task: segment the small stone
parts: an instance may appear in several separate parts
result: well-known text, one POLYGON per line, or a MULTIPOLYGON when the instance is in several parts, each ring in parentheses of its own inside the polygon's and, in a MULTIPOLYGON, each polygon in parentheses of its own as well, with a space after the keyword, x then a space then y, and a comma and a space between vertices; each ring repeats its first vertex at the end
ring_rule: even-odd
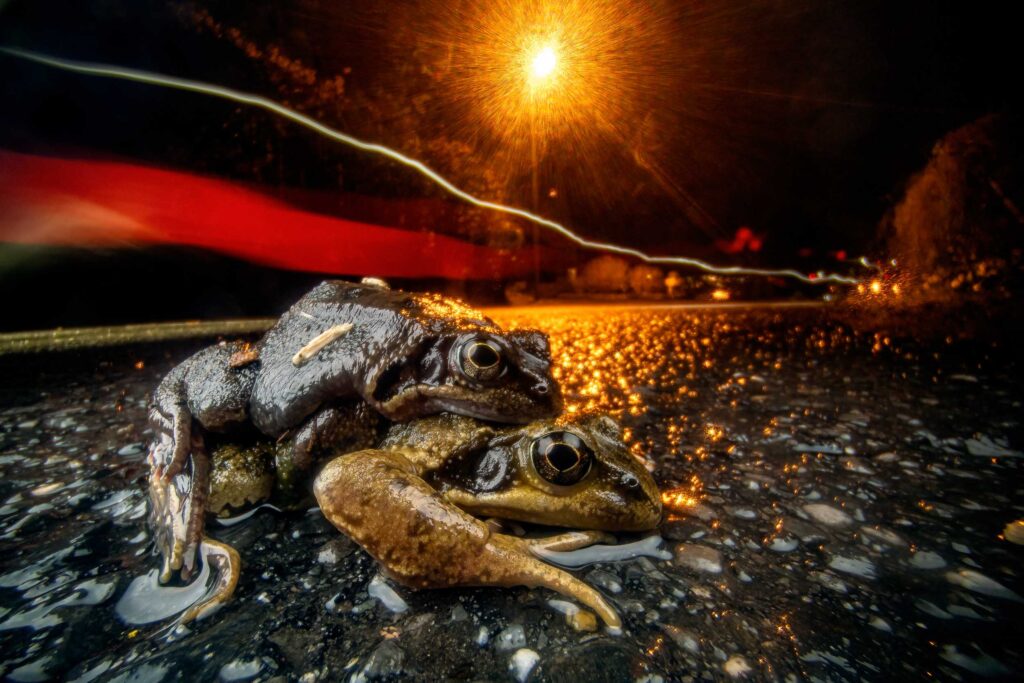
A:
POLYGON ((892 632, 892 628, 885 620, 881 618, 876 616, 869 621, 869 625, 874 628, 881 631, 888 632, 892 632))
POLYGON ((401 673, 405 654, 401 648, 392 640, 384 640, 371 654, 364 665, 357 674, 353 677, 353 681, 367 681, 384 679, 397 676, 401 673))
POLYGON ((910 561, 911 566, 920 569, 938 569, 946 566, 946 562, 941 556, 934 552, 930 551, 918 551, 912 557, 910 561))
POLYGON ((853 520, 847 513, 839 509, 825 504, 816 503, 803 506, 803 510, 817 522, 830 526, 843 526, 851 524, 853 520))
POLYGON ((811 576, 825 587, 838 593, 844 594, 848 592, 848 586, 842 579, 829 572, 812 572, 811 576))
POLYGON ((370 596, 380 601, 382 605, 392 612, 399 613, 403 613, 408 610, 408 605, 402 597, 378 574, 371 581, 368 587, 367 591, 370 596))
POLYGON ((697 654, 700 650, 700 640, 696 633, 690 630, 672 625, 667 624, 662 626, 663 630, 673 641, 677 645, 692 654, 697 654))
POLYGON ((585 578, 587 583, 605 590, 611 593, 616 594, 621 593, 623 589, 620 581, 618 577, 610 572, 605 570, 595 569, 587 574, 585 578))
POLYGON ((523 648, 526 644, 526 637, 524 627, 520 624, 511 624, 500 632, 495 638, 495 647, 500 651, 508 651, 523 648))
POLYGON ((876 571, 874 565, 868 560, 860 558, 854 558, 842 556, 835 556, 829 561, 829 566, 833 569, 849 574, 855 575, 867 579, 873 579, 876 575, 876 571))
POLYGON ((733 678, 745 677, 752 669, 743 656, 733 655, 723 665, 723 670, 733 678))
POLYGON ((817 527, 803 520, 792 517, 786 517, 783 521, 783 528, 789 532, 796 535, 802 542, 808 544, 817 543, 826 540, 827 536, 817 527))
POLYGON ((520 648, 513 656, 509 665, 509 669, 520 683, 524 683, 540 659, 539 654, 532 650, 524 648, 520 648))
POLYGON ((122 456, 129 456, 138 454, 143 452, 143 445, 140 443, 135 443, 124 446, 117 451, 117 455, 122 456))
POLYGON ((676 563, 699 572, 718 574, 723 571, 721 553, 715 549, 696 544, 683 543, 676 546, 676 563))
POLYGON ((258 658, 254 658, 250 660, 234 660, 222 666, 219 672, 219 678, 225 682, 244 681, 249 680, 256 677, 263 670, 263 662, 258 658))
POLYGON ((1024 601, 1019 595, 996 581, 978 572, 967 569, 947 572, 946 577, 949 582, 980 594, 1009 600, 1020 603, 1024 601))
POLYGON ((784 553, 792 551, 798 546, 798 542, 795 537, 787 535, 788 536, 778 536, 774 538, 769 546, 769 549, 775 552, 784 553))
POLYGON ((881 526, 861 526, 861 533, 866 537, 868 537, 874 541, 880 541, 894 547, 905 547, 909 544, 900 535, 893 531, 881 526))
POLYGON ((588 610, 581 609, 574 612, 566 612, 565 617, 568 624, 577 631, 586 632, 593 632, 597 630, 597 620, 595 615, 588 610))

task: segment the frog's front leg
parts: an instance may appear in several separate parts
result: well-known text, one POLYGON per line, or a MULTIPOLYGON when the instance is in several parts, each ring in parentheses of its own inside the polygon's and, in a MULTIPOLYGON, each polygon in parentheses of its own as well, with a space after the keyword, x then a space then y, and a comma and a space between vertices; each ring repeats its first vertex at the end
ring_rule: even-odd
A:
POLYGON ((602 542, 615 543, 615 537, 605 532, 592 530, 585 531, 574 531, 541 538, 523 540, 531 552, 545 551, 554 552, 566 552, 590 546, 602 542))
POLYGON ((295 430, 294 435, 280 442, 274 453, 276 480, 275 498, 287 507, 308 499, 310 481, 317 465, 323 458, 370 447, 377 442, 383 420, 369 405, 361 401, 341 401, 320 408, 295 430))
MULTIPOLYGON (((417 588, 435 588, 455 586, 543 586, 578 600, 591 608, 614 630, 622 626, 616 612, 600 593, 561 569, 545 564, 532 556, 529 541, 491 531, 487 525, 451 504, 421 478, 414 463, 400 452, 366 450, 342 456, 329 462, 315 479, 314 492, 324 514, 335 526, 355 540, 386 568, 388 574, 405 584, 417 588)), ((565 548, 584 540, 576 535, 570 543, 563 535, 560 547, 565 548)))

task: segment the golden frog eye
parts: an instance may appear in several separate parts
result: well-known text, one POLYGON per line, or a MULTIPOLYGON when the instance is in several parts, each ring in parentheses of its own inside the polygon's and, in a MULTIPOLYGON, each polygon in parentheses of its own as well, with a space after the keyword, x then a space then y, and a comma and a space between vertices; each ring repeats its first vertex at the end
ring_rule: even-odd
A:
POLYGON ((532 447, 532 462, 538 474, 550 483, 561 485, 569 485, 577 483, 583 479, 591 469, 593 458, 592 451, 578 436, 570 432, 551 432, 534 440, 532 447))
POLYGON ((492 380, 500 376, 504 369, 500 349, 492 342, 484 340, 471 340, 464 345, 461 352, 461 370, 472 380, 486 381, 492 380))

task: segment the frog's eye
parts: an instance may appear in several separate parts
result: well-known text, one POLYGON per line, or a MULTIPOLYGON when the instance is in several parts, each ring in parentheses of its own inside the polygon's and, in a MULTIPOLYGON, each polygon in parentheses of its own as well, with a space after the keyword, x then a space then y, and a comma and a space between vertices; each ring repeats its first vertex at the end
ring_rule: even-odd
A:
POLYGON ((500 348, 492 342, 487 340, 470 340, 463 345, 460 354, 460 363, 463 373, 471 379, 479 381, 489 381, 495 379, 501 375, 504 369, 500 348))
POLYGON ((537 472, 550 483, 561 485, 570 485, 581 481, 590 470, 593 460, 593 454, 589 447, 575 434, 568 432, 551 432, 534 440, 532 448, 532 461, 537 472))

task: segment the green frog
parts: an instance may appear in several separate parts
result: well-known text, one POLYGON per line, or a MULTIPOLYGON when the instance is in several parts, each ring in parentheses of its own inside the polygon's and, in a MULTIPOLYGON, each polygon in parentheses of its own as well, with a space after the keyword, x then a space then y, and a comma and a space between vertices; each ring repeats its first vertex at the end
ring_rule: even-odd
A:
POLYGON ((321 283, 292 306, 263 338, 252 345, 240 342, 218 344, 202 350, 172 369, 155 390, 149 417, 154 436, 149 450, 151 518, 158 546, 164 558, 161 581, 190 580, 196 568, 196 548, 201 536, 210 467, 208 452, 219 443, 259 435, 285 439, 292 451, 287 459, 299 470, 308 470, 323 451, 347 449, 349 416, 336 408, 339 402, 358 400, 389 420, 406 420, 447 411, 496 422, 521 424, 559 412, 560 394, 550 372, 550 352, 546 336, 533 330, 502 331, 494 322, 459 301, 434 294, 409 293, 390 289, 378 281, 358 283, 331 280, 321 283))
MULTIPOLYGON (((544 586, 591 607, 612 630, 622 625, 616 612, 600 593, 567 572, 542 561, 542 552, 572 550, 607 539, 609 531, 641 531, 655 528, 661 517, 661 499, 655 483, 641 462, 624 445, 619 424, 605 416, 550 418, 515 427, 489 424, 464 416, 447 413, 388 426, 374 448, 362 448, 330 459, 314 477, 313 492, 325 517, 375 558, 391 578, 414 588, 465 586, 544 586), (500 519, 572 528, 571 532, 538 539, 526 539, 501 532, 500 519)), ((295 477, 284 489, 274 480, 275 457, 231 447, 214 451, 210 513, 261 501, 278 491, 293 497, 295 477)), ((238 579, 238 553, 219 542, 205 539, 221 560, 221 585, 213 598, 191 608, 182 621, 197 617, 229 598, 238 579)))

